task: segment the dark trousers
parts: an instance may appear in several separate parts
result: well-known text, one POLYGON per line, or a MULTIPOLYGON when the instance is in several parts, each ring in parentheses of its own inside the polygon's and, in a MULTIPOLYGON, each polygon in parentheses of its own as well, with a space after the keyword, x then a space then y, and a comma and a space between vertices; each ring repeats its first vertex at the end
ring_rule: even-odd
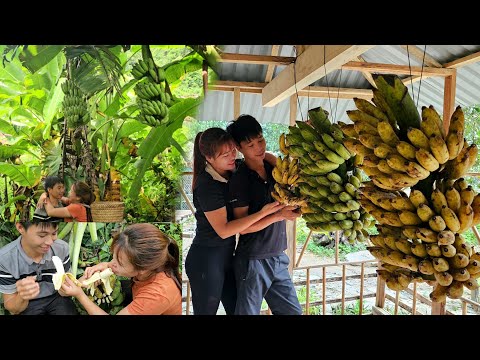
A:
POLYGON ((287 255, 283 254, 265 259, 251 260, 241 256, 235 256, 234 262, 237 287, 237 300, 235 312, 236 315, 260 315, 262 300, 264 297, 274 315, 302 315, 302 309, 299 303, 293 283, 288 270, 289 259, 287 255))
POLYGON ((54 294, 43 298, 30 300, 27 308, 19 315, 78 315, 78 313, 72 299, 69 297, 64 297, 60 296, 56 291, 54 294))
POLYGON ((236 287, 233 266, 233 258, 234 246, 208 247, 192 244, 188 253, 185 263, 185 269, 190 282, 192 293, 192 302, 195 315, 216 315, 221 300, 225 310, 228 315, 234 314, 236 299, 236 287))

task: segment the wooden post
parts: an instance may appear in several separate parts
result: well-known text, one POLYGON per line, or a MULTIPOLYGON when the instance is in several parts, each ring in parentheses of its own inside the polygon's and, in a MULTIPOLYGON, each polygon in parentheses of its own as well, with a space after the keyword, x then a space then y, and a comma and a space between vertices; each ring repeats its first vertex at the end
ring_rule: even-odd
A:
POLYGON ((480 245, 480 235, 478 230, 475 225, 474 227, 473 225, 472 230, 476 237, 477 239, 477 241, 480 245))
POLYGON ((455 106, 456 84, 456 71, 453 75, 445 77, 444 93, 443 116, 443 122, 445 133, 447 135, 450 122, 451 115, 453 114, 455 106))
MULTIPOLYGON (((377 282, 376 297, 376 301, 375 306, 382 308, 384 307, 385 303, 385 288, 386 284, 384 279, 383 279, 379 276, 377 276, 377 282)), ((378 264, 378 269, 382 269, 380 262, 378 264)))
POLYGON ((240 113, 240 105, 241 105, 240 101, 240 97, 241 91, 240 93, 240 88, 236 87, 234 89, 234 119, 236 119, 239 117, 240 113))
POLYGON ((325 315, 326 315, 326 267, 323 267, 322 270, 323 270, 322 273, 322 314, 325 315))
POLYGON ((190 310, 191 294, 190 284, 191 283, 187 282, 187 288, 186 305, 186 315, 188 315, 190 314, 190 310))
POLYGON ((208 64, 206 60, 204 60, 202 66, 202 72, 203 88, 204 96, 205 98, 207 94, 208 84, 208 64))
MULTIPOLYGON (((296 220, 292 221, 286 221, 287 243, 287 254, 290 260, 289 267, 289 271, 292 276, 293 272, 293 269, 295 265, 296 255, 296 220)), ((290 98, 290 125, 295 125, 296 113, 297 109, 296 96, 292 95, 290 98)))
POLYGON ((412 315, 415 315, 416 313, 416 308, 417 290, 417 282, 414 282, 413 285, 413 293, 412 298, 413 296, 412 311, 412 315))
POLYGON ((311 229, 310 231, 303 246, 300 254, 297 261, 296 266, 297 267, 299 267, 301 260, 306 249, 308 245, 308 244, 313 232, 311 229))
POLYGON ((446 301, 444 301, 440 303, 438 302, 432 302, 431 311, 431 315, 445 315, 446 311, 445 307, 446 305, 446 301))
POLYGON ((342 268, 342 295, 341 310, 341 314, 344 315, 345 303, 345 294, 346 276, 346 265, 343 265, 342 268))
POLYGON ((363 311, 363 302, 364 284, 364 279, 365 267, 365 263, 362 263, 361 266, 361 275, 360 290, 359 309, 359 315, 362 315, 363 311))
POLYGON ((305 310, 305 314, 308 315, 309 313, 309 307, 310 299, 309 301, 310 293, 310 268, 307 268, 306 271, 306 299, 305 310))

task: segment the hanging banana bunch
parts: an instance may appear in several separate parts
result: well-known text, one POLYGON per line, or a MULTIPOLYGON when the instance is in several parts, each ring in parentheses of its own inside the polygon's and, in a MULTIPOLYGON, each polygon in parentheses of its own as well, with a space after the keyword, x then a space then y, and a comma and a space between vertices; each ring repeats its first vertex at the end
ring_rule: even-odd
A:
POLYGON ((139 80, 134 89, 137 96, 137 103, 140 109, 140 113, 137 117, 137 120, 152 127, 169 124, 168 110, 172 103, 171 95, 165 91, 165 72, 162 68, 157 67, 152 57, 147 58, 139 60, 132 68, 132 75, 139 80))
POLYGON ((68 128, 73 129, 81 126, 86 124, 90 121, 90 117, 87 106, 86 97, 80 88, 70 79, 69 79, 62 83, 61 87, 64 94, 64 99, 62 104, 64 117, 66 118, 68 128))
POLYGON ((368 234, 365 228, 373 224, 368 215, 360 206, 358 199, 358 190, 361 185, 358 170, 354 169, 356 161, 353 155, 342 144, 344 136, 338 125, 330 123, 327 112, 320 108, 309 110, 309 123, 297 121, 297 126, 290 126, 288 135, 282 134, 279 140, 280 150, 285 155, 284 159, 279 158, 273 172, 273 176, 276 181, 273 197, 283 203, 301 206, 302 216, 306 221, 307 227, 314 231, 330 231, 341 230, 351 244, 356 240, 364 241, 368 234), (291 189, 285 189, 286 185, 291 189))
POLYGON ((362 189, 359 200, 363 209, 375 218, 379 234, 369 237, 374 246, 368 249, 380 262, 383 269, 377 271, 391 290, 405 290, 412 281, 426 281, 435 287, 429 297, 435 302, 442 302, 448 297, 455 299, 462 296, 464 287, 474 290, 479 287, 476 279, 480 276, 480 253, 475 253, 473 247, 467 244, 460 233, 480 223, 480 197, 467 183, 463 177, 476 161, 478 150, 475 144, 469 146, 464 138, 464 116, 461 106, 457 107, 452 115, 448 132, 444 133, 441 118, 433 107, 422 107, 421 117, 403 82, 397 77, 376 76, 375 80, 378 89, 374 89, 373 104, 365 100, 354 99, 357 109, 347 113, 353 124, 339 124, 346 137, 344 145, 359 157, 359 166, 371 179, 362 189), (402 190, 410 188, 408 194, 402 190))

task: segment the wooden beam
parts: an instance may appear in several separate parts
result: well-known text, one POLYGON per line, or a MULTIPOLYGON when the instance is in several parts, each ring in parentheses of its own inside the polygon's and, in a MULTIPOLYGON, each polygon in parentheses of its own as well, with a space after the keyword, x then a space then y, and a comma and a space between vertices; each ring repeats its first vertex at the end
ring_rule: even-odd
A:
MULTIPOLYGON (((370 72, 362 71, 362 74, 367 81, 375 88, 377 88, 377 87, 373 79, 373 77, 370 72)), ((360 62, 367 62, 362 58, 364 57, 358 56, 357 59, 360 62)))
POLYGON ((283 100, 295 93, 298 88, 302 89, 331 72, 339 69, 342 65, 373 47, 373 45, 329 45, 325 46, 319 45, 311 45, 297 58, 295 63, 289 65, 274 79, 262 90, 262 105, 268 107, 274 106, 283 100))
POLYGON ((431 56, 426 53, 415 45, 402 45, 400 46, 404 49, 411 55, 419 61, 424 63, 426 66, 439 68, 444 67, 440 63, 431 56))
POLYGON ((290 97, 290 114, 289 125, 291 126, 295 126, 296 124, 296 118, 298 105, 297 101, 297 97, 296 94, 291 96, 290 97))
MULTIPOLYGON (((328 87, 310 86, 303 90, 298 91, 298 95, 304 97, 327 98, 335 98, 352 99, 355 97, 367 99, 371 99, 373 95, 372 91, 368 89, 339 88, 333 87, 328 87)), ((262 89, 266 87, 268 83, 247 82, 225 81, 216 81, 216 84, 210 85, 209 90, 216 91, 234 91, 235 88, 239 88, 241 92, 258 93, 258 94, 262 93, 262 89)))
POLYGON ((237 119, 240 115, 240 105, 241 107, 240 98, 240 94, 241 96, 240 89, 238 88, 234 88, 234 119, 237 119))
MULTIPOLYGON (((269 64, 267 70, 265 80, 266 83, 270 82, 272 80, 275 68, 275 65, 271 64, 269 64)), ((277 56, 279 52, 280 45, 272 45, 271 56, 277 56)))
POLYGON ((295 45, 296 53, 296 55, 297 57, 301 55, 309 46, 310 45, 295 45))
POLYGON ((366 71, 371 72, 392 74, 405 75, 419 75, 426 76, 424 75, 439 76, 445 76, 443 77, 451 76, 455 70, 453 69, 440 68, 436 68, 416 66, 409 67, 408 65, 399 65, 389 64, 371 63, 355 62, 351 61, 344 64, 342 67, 343 70, 347 70, 366 71))
POLYGON ((457 59, 448 63, 442 65, 446 68, 450 68, 455 69, 480 61, 480 52, 476 52, 467 56, 457 59))
POLYGON ((443 115, 443 124, 446 135, 450 124, 450 118, 453 113, 455 105, 456 79, 456 73, 451 76, 445 78, 444 94, 443 115))
POLYGON ((232 63, 254 64, 261 65, 290 65, 294 60, 295 62, 295 57, 285 57, 279 56, 261 55, 243 54, 229 53, 222 53, 220 58, 217 62, 232 63))

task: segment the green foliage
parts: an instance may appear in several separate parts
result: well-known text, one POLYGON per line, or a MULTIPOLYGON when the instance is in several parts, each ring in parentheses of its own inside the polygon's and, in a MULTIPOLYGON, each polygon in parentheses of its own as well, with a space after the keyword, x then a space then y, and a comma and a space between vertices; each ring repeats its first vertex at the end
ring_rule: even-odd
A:
MULTIPOLYGON (((344 307, 344 315, 359 315, 360 313, 360 300, 356 300, 355 303, 350 303, 344 307)), ((341 304, 337 304, 339 305, 333 305, 331 308, 333 316, 334 315, 341 315, 341 304)), ((365 302, 363 302, 362 307, 362 315, 363 315, 371 314, 372 310, 370 305, 370 307, 365 304, 365 302)))

